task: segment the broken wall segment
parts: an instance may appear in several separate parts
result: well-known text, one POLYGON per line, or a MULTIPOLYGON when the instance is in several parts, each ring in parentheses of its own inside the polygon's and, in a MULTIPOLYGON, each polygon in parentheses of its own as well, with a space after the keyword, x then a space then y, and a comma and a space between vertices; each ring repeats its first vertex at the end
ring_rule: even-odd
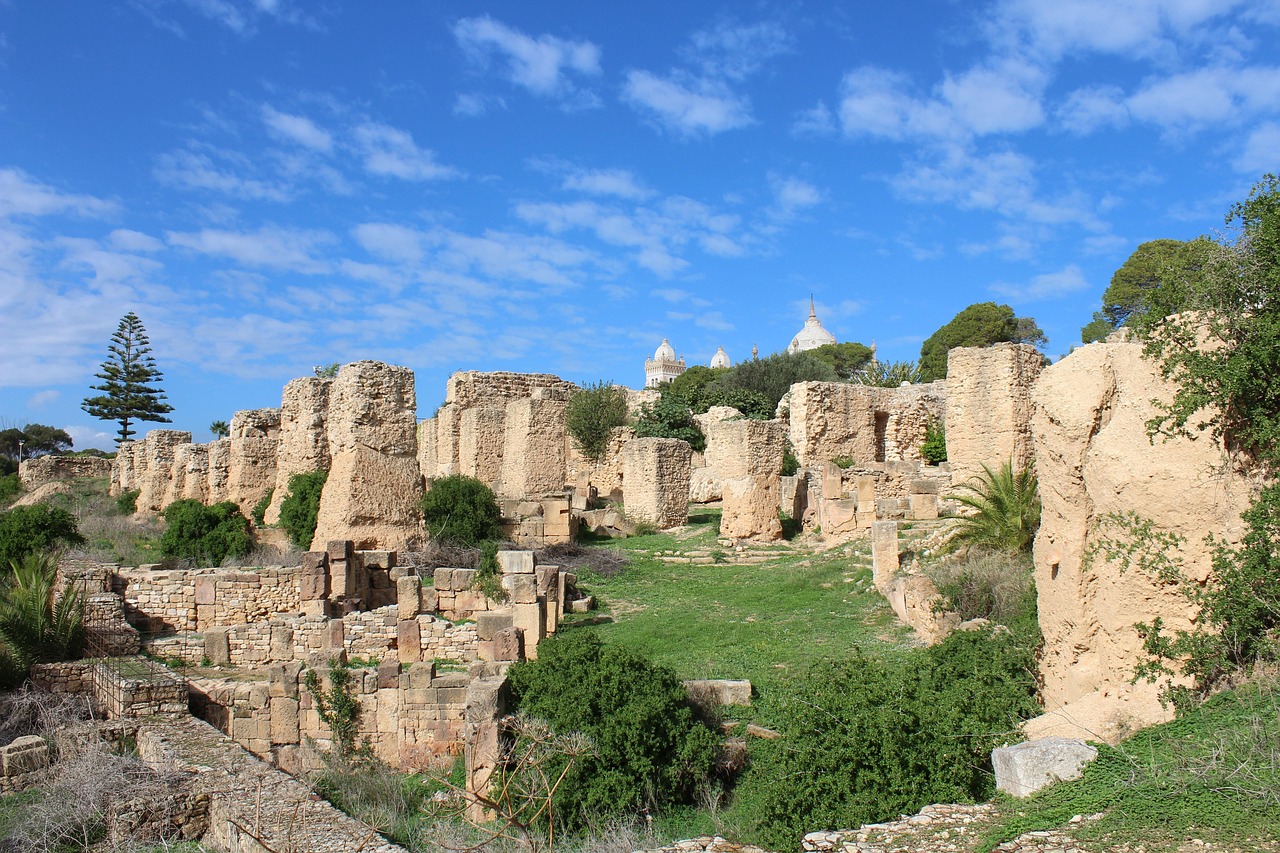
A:
POLYGON ((49 482, 78 478, 93 478, 110 477, 112 473, 112 460, 89 456, 73 456, 47 455, 24 460, 20 463, 18 472, 23 488, 29 491, 49 482))
POLYGON ((921 459, 920 448, 930 425, 945 421, 948 405, 947 385, 943 380, 933 383, 884 388, 847 383, 805 382, 793 384, 788 395, 789 437, 800 465, 811 466, 844 456, 865 463, 921 459))
POLYGON ((567 481, 567 436, 565 415, 569 393, 563 389, 535 388, 531 397, 512 400, 506 405, 504 417, 504 444, 502 449, 497 492, 501 496, 519 498, 534 498, 564 491, 567 481))
POLYGON ((963 347, 952 349, 948 354, 946 433, 947 456, 954 484, 962 484, 983 473, 983 464, 994 469, 1011 460, 1015 473, 1031 464, 1035 453, 1031 425, 1033 409, 1032 387, 1043 371, 1043 355, 1031 344, 1000 343, 989 347, 963 347))
POLYGON ((786 438, 786 426, 780 421, 767 421, 740 418, 717 421, 709 426, 718 448, 736 448, 736 454, 717 449, 716 458, 717 470, 721 478, 723 503, 720 533, 724 537, 774 540, 781 537, 782 529, 778 509, 781 498, 781 476, 786 438))
POLYGON ((687 442, 678 439, 662 438, 636 438, 626 442, 622 449, 624 508, 631 521, 652 523, 662 529, 687 523, 692 450, 687 442))
POLYGON ((423 539, 420 503, 423 489, 417 458, 414 375, 410 369, 373 361, 361 361, 343 366, 331 385, 327 429, 331 466, 322 494, 313 544, 339 539, 353 539, 359 549, 410 550, 423 539))
POLYGON ((327 420, 331 379, 319 377, 304 377, 290 381, 284 388, 280 413, 279 443, 276 456, 274 491, 264 517, 266 523, 271 526, 279 521, 281 505, 288 492, 289 480, 295 475, 328 470, 330 463, 327 430, 327 420))
POLYGON ((174 430, 151 430, 140 444, 144 463, 142 467, 137 465, 137 455, 133 459, 133 470, 137 476, 136 484, 139 494, 136 503, 137 511, 144 514, 160 513, 167 505, 166 498, 171 495, 171 484, 176 451, 179 446, 191 443, 192 436, 190 432, 174 430))
POLYGON ((233 415, 230 426, 230 451, 227 486, 228 499, 238 505, 247 518, 257 503, 262 500, 273 487, 276 479, 276 460, 280 432, 281 408, 262 409, 238 411, 233 415))

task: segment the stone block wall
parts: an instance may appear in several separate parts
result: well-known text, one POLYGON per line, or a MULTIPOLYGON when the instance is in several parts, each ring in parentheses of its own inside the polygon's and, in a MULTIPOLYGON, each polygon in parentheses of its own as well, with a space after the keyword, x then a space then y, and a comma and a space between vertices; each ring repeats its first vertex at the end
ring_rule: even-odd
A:
POLYGON ((327 430, 327 420, 331 379, 319 377, 303 377, 289 382, 283 390, 273 496, 264 516, 267 525, 279 522, 280 506, 288 492, 289 479, 294 475, 329 469, 330 463, 327 430))
POLYGON ((948 354, 946 433, 947 452, 954 483, 961 484, 982 473, 982 464, 995 468, 1011 460, 1016 471, 1030 464, 1034 455, 1031 424, 1033 411, 1032 387, 1043 369, 1043 358, 1036 348, 1028 344, 1001 343, 990 347, 954 348, 948 354))
POLYGON ((142 442, 135 442, 131 449, 132 467, 135 479, 129 487, 139 489, 139 495, 136 503, 137 511, 144 514, 160 513, 172 500, 172 481, 176 450, 178 446, 191 443, 191 432, 172 430, 151 430, 142 442), (142 466, 137 463, 139 450, 144 460, 142 466))
POLYGON ((720 533, 724 537, 770 540, 781 538, 782 532, 778 512, 781 496, 781 475, 787 427, 780 421, 764 421, 739 418, 716 421, 711 426, 711 433, 708 437, 708 459, 715 458, 722 485, 723 505, 720 533), (712 435, 715 439, 716 451, 711 453, 712 435))
POLYGON ((806 466, 817 465, 838 457, 851 457, 859 463, 918 460, 928 424, 945 421, 948 407, 947 384, 941 382, 884 388, 845 383, 802 382, 791 386, 788 407, 789 437, 801 464, 806 466))
POLYGON ((595 489, 600 498, 610 500, 621 500, 623 496, 623 447, 636 436, 632 427, 618 427, 612 430, 604 455, 598 464, 587 461, 573 444, 571 440, 567 440, 567 483, 576 489, 585 490, 590 487, 595 489))
POLYGON ((622 447, 624 505, 628 518, 636 522, 648 522, 663 528, 681 525, 687 521, 692 452, 688 443, 678 439, 662 438, 637 438, 629 441, 622 447))
POLYGON ((580 518, 572 513, 570 498, 548 497, 537 500, 504 500, 500 502, 503 533, 506 538, 522 548, 538 549, 552 544, 567 543, 575 540, 579 526, 580 518))
POLYGON ((504 444, 502 449, 497 492, 501 496, 534 498, 564 491, 567 481, 567 441, 565 414, 569 393, 563 389, 535 388, 532 397, 513 400, 507 404, 504 417, 504 444))
POLYGON ((227 485, 228 499, 238 505, 247 518, 257 503, 274 487, 276 478, 276 460, 280 437, 281 409, 276 408, 260 409, 234 412, 230 425, 230 460, 227 485))
POLYGON ((300 612, 297 567, 236 568, 156 571, 145 568, 118 568, 113 580, 113 590, 123 598, 126 617, 140 630, 150 633, 162 631, 201 631, 208 627, 234 625, 264 620, 276 614, 300 612))
POLYGON ((19 468, 19 478, 24 489, 29 491, 49 482, 77 478, 98 478, 111 476, 113 461, 90 456, 71 456, 47 455, 21 461, 19 468))

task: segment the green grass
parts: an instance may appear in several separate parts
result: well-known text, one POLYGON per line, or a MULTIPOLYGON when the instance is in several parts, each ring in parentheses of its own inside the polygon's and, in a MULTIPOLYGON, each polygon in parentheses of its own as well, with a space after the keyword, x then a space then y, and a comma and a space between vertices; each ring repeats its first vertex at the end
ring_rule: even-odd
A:
POLYGON ((565 630, 580 630, 587 626, 608 642, 621 644, 674 670, 682 678, 747 678, 760 689, 782 688, 789 677, 821 659, 843 657, 854 644, 889 655, 911 644, 909 630, 897 624, 885 600, 872 589, 869 549, 864 541, 820 554, 788 551, 761 564, 735 565, 736 555, 717 544, 718 510, 696 510, 687 529, 679 536, 667 532, 634 537, 606 546, 629 552, 632 561, 620 575, 608 579, 585 571, 578 582, 601 602, 598 613, 566 617, 565 630), (698 564, 665 562, 657 553, 701 554, 712 562, 698 564))
POLYGON ((1272 679, 1218 695, 1170 723, 1143 730, 1115 747, 1101 746, 1099 758, 1088 766, 1082 779, 1056 785, 1025 801, 1000 800, 1004 820, 985 837, 985 851, 1024 832, 1065 826, 1074 816, 1103 814, 1101 818, 1081 823, 1073 834, 1083 841, 1104 841, 1109 845, 1140 841, 1150 849, 1176 849, 1185 838, 1228 844, 1234 849, 1262 849, 1259 845, 1280 843, 1280 690, 1272 679))

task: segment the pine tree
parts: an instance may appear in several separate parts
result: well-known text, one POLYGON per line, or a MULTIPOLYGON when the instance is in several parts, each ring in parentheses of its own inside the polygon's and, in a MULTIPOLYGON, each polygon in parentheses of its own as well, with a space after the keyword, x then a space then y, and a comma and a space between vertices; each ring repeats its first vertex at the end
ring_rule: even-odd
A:
POLYGON ((118 422, 120 426, 117 444, 127 441, 137 432, 130 429, 131 423, 143 421, 167 423, 172 421, 163 415, 173 411, 159 385, 163 375, 156 365, 145 329, 136 314, 129 312, 121 320, 108 348, 110 354, 96 377, 103 380, 103 384, 90 387, 104 394, 84 399, 82 409, 96 418, 118 422))

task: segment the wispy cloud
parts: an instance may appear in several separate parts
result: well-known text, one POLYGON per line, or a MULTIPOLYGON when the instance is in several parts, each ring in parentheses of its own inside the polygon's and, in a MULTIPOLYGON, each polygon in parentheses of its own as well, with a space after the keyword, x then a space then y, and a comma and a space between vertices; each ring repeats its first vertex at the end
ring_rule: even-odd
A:
POLYGON ((201 191, 212 191, 239 199, 283 202, 293 198, 293 190, 281 181, 260 179, 240 173, 253 168, 248 159, 234 153, 206 146, 202 151, 183 149, 161 154, 157 158, 153 173, 158 181, 183 189, 201 191))
POLYGON ((1079 266, 1071 264, 1058 271, 1037 275, 1025 283, 996 282, 988 288, 993 292, 1015 301, 1032 301, 1058 298, 1087 289, 1090 285, 1079 266))
POLYGON ((23 217, 35 217, 69 213, 81 216, 98 217, 113 213, 117 209, 115 203, 91 196, 65 192, 32 177, 21 170, 13 168, 0 168, 0 218, 23 217))
POLYGON ((1239 172, 1256 175, 1265 172, 1280 172, 1280 123, 1273 121, 1261 125, 1251 130, 1240 152, 1233 161, 1233 165, 1239 172))
POLYGON ((600 48, 590 41, 573 41, 546 34, 533 37, 489 17, 462 18, 453 26, 453 33, 458 44, 474 62, 484 64, 495 55, 501 62, 505 76, 510 82, 538 96, 572 99, 575 106, 590 106, 599 103, 588 90, 581 89, 575 78, 591 78, 600 75, 600 48))
POLYGON ((632 70, 627 75, 623 90, 624 98, 665 128, 682 137, 708 136, 750 125, 753 121, 749 102, 745 96, 733 92, 723 82, 698 78, 679 72, 664 78, 646 71, 632 70))
POLYGON ((575 169, 565 176, 562 186, 565 189, 595 195, 615 196, 626 199, 641 200, 653 195, 653 191, 644 186, 631 171, 620 169, 575 169))
POLYGON ((356 143, 363 156, 364 166, 371 174, 401 178, 407 180, 435 180, 459 177, 461 173, 456 169, 437 162, 434 151, 418 147, 409 132, 388 125, 375 122, 367 122, 356 128, 354 134, 356 143))
POLYGON ((194 232, 166 232, 166 239, 170 245, 215 257, 222 257, 247 266, 287 270, 305 274, 322 274, 330 271, 332 265, 317 256, 318 249, 334 242, 333 235, 323 231, 273 227, 265 227, 253 232, 240 232, 217 229, 204 229, 194 232))
POLYGON ((330 133, 324 130, 307 117, 281 112, 265 104, 262 108, 262 119, 271 134, 277 139, 298 144, 318 152, 327 153, 333 149, 333 139, 330 133))
POLYGON ((694 32, 682 54, 686 61, 699 68, 704 76, 738 81, 743 80, 760 70, 769 60, 793 50, 793 38, 781 24, 769 21, 747 24, 732 20, 725 20, 712 27, 694 32))
POLYGON ((774 201, 768 211, 769 215, 776 220, 787 221, 794 219, 803 211, 821 203, 825 197, 823 191, 814 185, 799 178, 770 175, 770 182, 774 195, 774 201))

